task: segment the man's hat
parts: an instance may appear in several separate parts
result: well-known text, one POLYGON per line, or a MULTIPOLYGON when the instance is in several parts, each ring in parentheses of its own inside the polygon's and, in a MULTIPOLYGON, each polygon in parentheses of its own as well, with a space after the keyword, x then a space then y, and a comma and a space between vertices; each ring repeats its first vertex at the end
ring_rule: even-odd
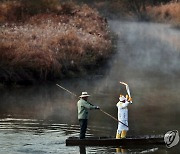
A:
POLYGON ((82 92, 81 96, 78 97, 82 98, 85 97, 89 97, 90 95, 89 96, 87 92, 82 92))
POLYGON ((125 96, 120 94, 119 100, 122 101, 126 100, 126 98, 124 97, 125 96))

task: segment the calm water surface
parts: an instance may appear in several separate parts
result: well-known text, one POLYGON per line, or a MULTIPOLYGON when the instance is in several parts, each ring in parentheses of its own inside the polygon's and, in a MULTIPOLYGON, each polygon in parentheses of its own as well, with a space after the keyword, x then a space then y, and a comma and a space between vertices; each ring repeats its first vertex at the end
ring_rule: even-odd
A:
MULTIPOLYGON (((180 32, 167 25, 144 23, 129 22, 109 21, 111 29, 118 35, 117 48, 117 52, 109 62, 108 66, 100 71, 89 77, 60 81, 57 82, 78 95, 83 91, 87 91, 91 94, 90 101, 94 104, 98 105, 104 110, 116 117, 117 113, 116 105, 120 92, 125 94, 125 87, 119 84, 119 81, 124 81, 129 84, 133 100, 133 104, 129 106, 129 122, 130 130, 127 135, 158 134, 163 134, 170 130, 180 130, 180 102, 180 77, 180 32)), ((78 99, 66 92, 58 88, 56 85, 51 83, 46 85, 41 86, 0 89, 0 95, 1 99, 0 104, 0 153, 5 154, 38 153, 116 153, 116 147, 65 147, 65 139, 71 136, 78 136, 79 128, 77 118, 77 110, 76 103, 78 99)), ((90 111, 90 115, 87 136, 115 136, 118 123, 101 112, 97 111, 90 111)), ((171 149, 161 146, 152 146, 144 147, 140 146, 126 149, 117 149, 124 153, 172 153, 180 153, 179 145, 171 149)))

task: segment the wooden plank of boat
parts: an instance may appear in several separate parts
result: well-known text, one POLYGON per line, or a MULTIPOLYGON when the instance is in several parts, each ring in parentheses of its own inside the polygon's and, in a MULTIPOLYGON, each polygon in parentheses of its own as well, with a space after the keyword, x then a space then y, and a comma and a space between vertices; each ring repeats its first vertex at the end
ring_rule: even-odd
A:
POLYGON ((66 140, 66 146, 82 146, 80 145, 87 146, 118 146, 135 145, 146 145, 150 144, 157 145, 165 145, 164 138, 164 136, 162 135, 145 135, 143 136, 129 137, 122 139, 117 139, 110 137, 88 137, 84 139, 80 139, 77 137, 70 137, 67 139, 66 140))

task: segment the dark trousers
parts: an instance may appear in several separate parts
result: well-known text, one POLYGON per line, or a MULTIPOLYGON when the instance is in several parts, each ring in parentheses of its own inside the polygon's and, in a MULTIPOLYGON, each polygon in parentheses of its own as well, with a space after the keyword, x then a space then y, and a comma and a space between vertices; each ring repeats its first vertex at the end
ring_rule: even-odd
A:
POLYGON ((80 139, 84 139, 85 137, 87 126, 87 124, 88 120, 86 119, 79 119, 80 129, 80 139))

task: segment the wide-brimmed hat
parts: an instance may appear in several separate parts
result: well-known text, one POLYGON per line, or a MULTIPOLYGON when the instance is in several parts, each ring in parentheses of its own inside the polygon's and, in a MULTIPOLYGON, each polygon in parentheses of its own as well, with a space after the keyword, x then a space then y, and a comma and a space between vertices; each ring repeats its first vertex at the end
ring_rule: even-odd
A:
POLYGON ((85 97, 89 97, 90 95, 86 92, 82 92, 81 96, 78 96, 81 98, 85 97))
POLYGON ((119 100, 122 101, 124 101, 126 99, 125 96, 120 94, 119 100))

